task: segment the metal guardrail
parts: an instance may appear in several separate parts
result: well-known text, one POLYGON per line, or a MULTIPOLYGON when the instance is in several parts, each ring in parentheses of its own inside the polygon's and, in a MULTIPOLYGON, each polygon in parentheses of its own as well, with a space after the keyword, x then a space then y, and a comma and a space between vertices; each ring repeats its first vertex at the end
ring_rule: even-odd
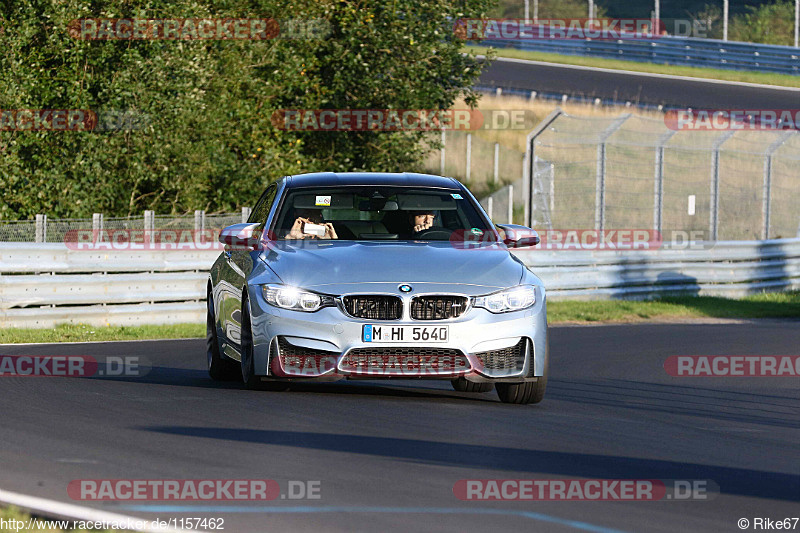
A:
MULTIPOLYGON (((165 324, 188 322, 201 323, 205 318, 205 297, 207 270, 219 254, 219 250, 179 251, 114 251, 92 252, 68 249, 64 244, 4 243, 0 246, 0 327, 50 327, 63 322, 110 325, 165 324)), ((615 298, 642 299, 664 294, 744 296, 755 292, 800 289, 800 238, 768 241, 697 243, 690 249, 665 249, 645 251, 583 250, 532 250, 514 252, 544 280, 549 299, 602 299, 615 298)))
POLYGON ((219 249, 170 251, 148 250, 104 250, 92 251, 68 248, 65 244, 47 243, 0 243, 0 327, 52 327, 59 323, 84 323, 92 325, 123 325, 197 323, 205 321, 205 294, 208 269, 220 253, 219 249))
POLYGON ((620 59, 632 61, 701 67, 769 72, 800 75, 800 49, 788 46, 771 45, 682 37, 663 36, 649 39, 644 38, 613 40, 552 39, 548 40, 484 40, 476 44, 487 46, 593 57, 620 59))
POLYGON ((695 242, 690 249, 666 249, 647 251, 581 250, 577 251, 539 250, 517 252, 518 256, 543 280, 550 299, 643 299, 665 294, 706 295, 737 297, 764 291, 794 290, 800 288, 800 238, 767 241, 695 242))

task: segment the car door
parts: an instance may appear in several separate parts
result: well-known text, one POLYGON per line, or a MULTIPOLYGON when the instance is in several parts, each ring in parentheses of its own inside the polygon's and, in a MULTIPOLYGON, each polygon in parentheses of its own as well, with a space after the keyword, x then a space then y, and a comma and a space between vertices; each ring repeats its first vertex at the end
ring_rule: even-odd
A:
MULTIPOLYGON (((241 330, 241 296, 248 276, 260 251, 256 251, 241 249, 231 249, 224 252, 226 257, 223 277, 229 290, 224 290, 222 309, 222 320, 226 338, 238 349, 240 344, 241 330)), ((267 189, 257 203, 247 221, 249 223, 260 223, 258 230, 262 232, 276 196, 277 184, 272 184, 267 189)))

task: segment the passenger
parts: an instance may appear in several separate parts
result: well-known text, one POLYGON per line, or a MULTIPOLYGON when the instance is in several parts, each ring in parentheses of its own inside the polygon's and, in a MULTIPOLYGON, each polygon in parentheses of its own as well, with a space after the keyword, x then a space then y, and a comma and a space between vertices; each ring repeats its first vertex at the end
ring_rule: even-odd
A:
POLYGON ((327 240, 338 239, 335 229, 331 223, 325 223, 320 210, 302 209, 297 209, 297 215, 298 215, 291 228, 286 234, 284 239, 320 239, 327 240), (318 236, 313 234, 304 233, 304 224, 313 224, 325 226, 325 232, 323 236, 318 236))

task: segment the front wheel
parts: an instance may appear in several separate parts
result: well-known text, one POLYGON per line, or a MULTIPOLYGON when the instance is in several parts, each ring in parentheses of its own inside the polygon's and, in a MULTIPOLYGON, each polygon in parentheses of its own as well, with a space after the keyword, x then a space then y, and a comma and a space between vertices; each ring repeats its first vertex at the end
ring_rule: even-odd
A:
POLYGON ((541 402, 545 393, 547 382, 547 376, 540 376, 533 381, 529 381, 521 383, 497 383, 496 388, 499 398, 503 403, 518 404, 533 404, 541 402))

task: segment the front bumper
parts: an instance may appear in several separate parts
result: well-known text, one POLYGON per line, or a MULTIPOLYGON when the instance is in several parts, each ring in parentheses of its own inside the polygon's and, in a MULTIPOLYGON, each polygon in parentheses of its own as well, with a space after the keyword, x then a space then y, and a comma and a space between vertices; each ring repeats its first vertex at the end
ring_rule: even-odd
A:
MULTIPOLYGON (((280 309, 266 303, 258 285, 249 286, 255 371, 257 375, 290 379, 391 378, 423 378, 446 379, 463 376, 472 381, 526 381, 544 375, 548 357, 545 289, 537 286, 537 303, 524 311, 496 314, 480 308, 472 308, 456 319, 425 321, 407 319, 387 321, 358 319, 347 315, 338 307, 327 307, 313 313, 280 309), (449 326, 449 342, 431 344, 363 342, 362 333, 365 323, 386 326, 449 326)), ((402 296, 407 307, 411 296, 402 296)))

